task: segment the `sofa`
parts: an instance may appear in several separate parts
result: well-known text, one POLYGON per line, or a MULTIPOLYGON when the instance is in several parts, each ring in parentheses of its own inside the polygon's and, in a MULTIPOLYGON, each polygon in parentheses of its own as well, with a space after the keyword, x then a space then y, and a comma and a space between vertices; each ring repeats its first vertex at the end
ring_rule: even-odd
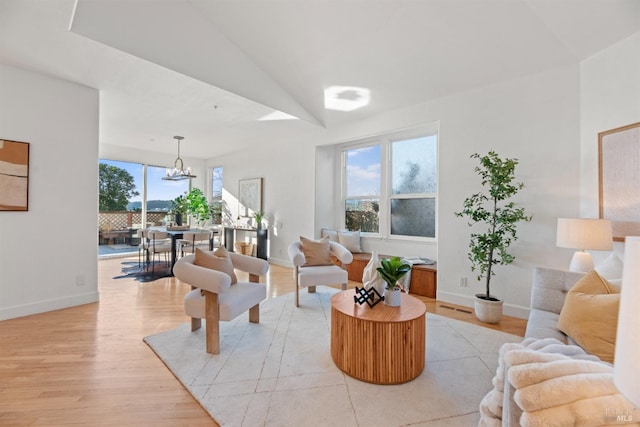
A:
MULTIPOLYGON (((568 291, 583 277, 584 273, 573 272, 540 267, 536 267, 534 271, 531 295, 530 311, 525 334, 525 339, 535 339, 539 340, 553 338, 565 344, 574 344, 569 337, 556 327, 568 291)), ((502 415, 503 425, 517 426, 523 411, 514 400, 515 387, 508 381, 509 362, 502 365, 504 384, 504 390, 502 408, 502 415)))
POLYGON ((537 267, 534 272, 531 294, 530 312, 525 333, 525 338, 535 338, 539 339, 548 338, 554 338, 564 343, 575 344, 564 333, 557 329, 557 323, 568 291, 572 288, 574 284, 584 276, 584 273, 566 271, 547 268, 537 267))
MULTIPOLYGON (((613 383, 613 365, 586 351, 556 327, 568 292, 586 274, 539 267, 534 270, 532 288, 530 312, 524 340, 520 343, 504 344, 500 350, 498 366, 493 382, 494 388, 485 396, 480 405, 481 419, 480 426, 560 425, 600 425, 615 424, 619 412, 608 413, 612 408, 623 412, 636 422, 640 415, 626 399, 619 394, 613 383)), ((617 255, 613 254, 596 271, 611 284, 619 287, 622 265, 617 255)))

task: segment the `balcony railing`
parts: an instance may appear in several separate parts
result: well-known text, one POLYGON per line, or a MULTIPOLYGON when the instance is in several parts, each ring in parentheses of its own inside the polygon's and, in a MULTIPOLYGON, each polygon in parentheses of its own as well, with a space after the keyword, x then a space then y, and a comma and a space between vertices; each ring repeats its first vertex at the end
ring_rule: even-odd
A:
MULTIPOLYGON (((139 229, 142 225, 142 218, 143 212, 139 211, 101 211, 99 214, 99 230, 116 230, 139 229)), ((167 216, 167 212, 157 211, 151 211, 146 213, 147 219, 147 226, 158 226, 163 225, 164 218, 167 216)))

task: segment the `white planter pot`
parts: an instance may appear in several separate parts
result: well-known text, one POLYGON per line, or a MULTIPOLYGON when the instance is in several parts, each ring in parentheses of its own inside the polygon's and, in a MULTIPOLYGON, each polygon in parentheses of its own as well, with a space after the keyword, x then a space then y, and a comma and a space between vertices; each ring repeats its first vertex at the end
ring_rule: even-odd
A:
MULTIPOLYGON (((495 324, 499 322, 503 314, 503 301, 499 300, 494 301, 483 299, 478 297, 478 295, 485 295, 483 294, 477 294, 474 301, 474 309, 476 317, 481 321, 487 323, 491 324, 495 324)), ((495 298, 492 294, 491 298, 495 298)))
POLYGON ((385 301, 384 299, 385 305, 393 307, 399 307, 401 304, 401 293, 400 289, 388 290, 390 289, 385 289, 385 295, 384 293, 385 301))

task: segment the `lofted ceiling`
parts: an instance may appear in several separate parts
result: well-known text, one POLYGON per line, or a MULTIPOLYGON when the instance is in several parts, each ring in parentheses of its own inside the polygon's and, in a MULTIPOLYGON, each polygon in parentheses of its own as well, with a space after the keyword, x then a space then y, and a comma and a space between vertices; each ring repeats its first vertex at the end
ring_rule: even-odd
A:
POLYGON ((100 89, 100 143, 175 154, 174 134, 185 136, 181 154, 188 157, 208 158, 272 141, 318 141, 326 130, 387 111, 489 84, 575 63, 640 30, 640 0, 192 0, 0 0, 0 61, 100 89))

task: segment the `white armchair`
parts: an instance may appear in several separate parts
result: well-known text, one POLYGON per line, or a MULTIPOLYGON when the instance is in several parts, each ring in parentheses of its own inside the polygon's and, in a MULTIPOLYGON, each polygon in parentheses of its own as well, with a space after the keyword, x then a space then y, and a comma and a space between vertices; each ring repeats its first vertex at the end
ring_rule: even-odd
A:
POLYGON ((219 321, 230 321, 245 311, 249 311, 249 321, 253 323, 259 323, 259 303, 266 298, 266 287, 258 282, 260 275, 266 274, 269 268, 267 261, 258 258, 232 253, 228 253, 234 268, 249 273, 249 282, 238 282, 232 285, 231 278, 228 274, 194 264, 195 255, 190 255, 180 258, 176 263, 173 270, 175 277, 195 288, 184 297, 184 305, 185 313, 192 318, 191 327, 193 332, 201 327, 201 319, 206 319, 206 352, 214 354, 219 354, 220 345, 219 340, 219 321))
MULTIPOLYGON (((288 254, 290 259, 294 265, 295 291, 295 299, 296 307, 299 307, 299 287, 308 287, 308 293, 315 293, 315 286, 324 285, 341 284, 344 291, 348 282, 348 272, 343 268, 336 265, 323 265, 305 266, 306 261, 300 241, 297 241, 290 244, 288 248, 288 254)), ((350 264, 353 259, 352 253, 343 246, 338 243, 330 241, 330 251, 343 265, 350 264)))

